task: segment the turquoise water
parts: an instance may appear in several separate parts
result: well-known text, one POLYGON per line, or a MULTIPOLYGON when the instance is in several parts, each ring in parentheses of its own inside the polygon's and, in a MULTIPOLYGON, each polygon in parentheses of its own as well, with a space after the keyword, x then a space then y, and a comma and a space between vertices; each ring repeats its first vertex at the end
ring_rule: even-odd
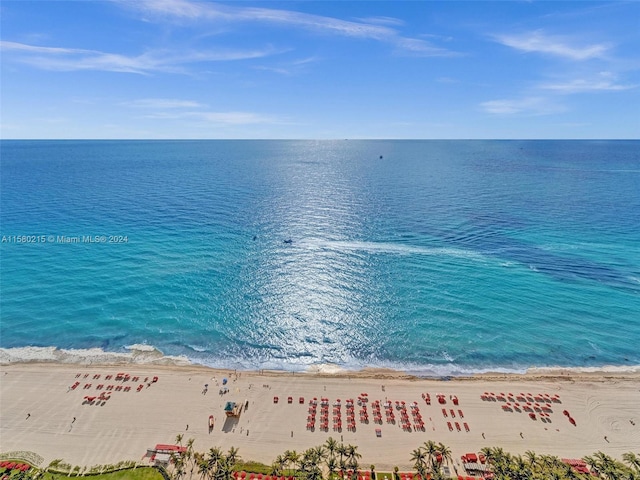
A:
POLYGON ((345 368, 388 367, 428 374, 456 374, 489 369, 520 370, 533 366, 640 366, 640 141, 337 141, 2 141, 1 146, 1 347, 49 346, 122 352, 130 345, 147 344, 166 354, 216 367, 302 369, 332 363, 345 368))

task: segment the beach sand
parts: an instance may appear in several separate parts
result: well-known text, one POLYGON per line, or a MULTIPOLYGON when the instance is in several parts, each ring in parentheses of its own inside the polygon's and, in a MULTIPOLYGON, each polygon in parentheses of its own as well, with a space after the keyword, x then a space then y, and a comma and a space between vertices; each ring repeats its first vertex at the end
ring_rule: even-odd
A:
POLYGON ((357 446, 364 467, 374 464, 377 470, 411 469, 410 453, 428 440, 445 443, 452 451, 455 464, 459 464, 461 455, 495 445, 517 455, 528 450, 576 459, 600 450, 619 459, 624 452, 636 451, 640 441, 640 373, 577 373, 572 371, 518 375, 488 374, 449 380, 419 379, 396 372, 375 370, 327 375, 274 372, 230 372, 195 366, 119 365, 86 366, 49 363, 25 363, 0 366, 0 451, 29 450, 44 456, 44 466, 57 457, 73 465, 87 466, 143 459, 148 449, 159 443, 173 444, 178 434, 184 435, 183 443, 193 437, 195 451, 207 452, 211 447, 238 447, 241 458, 269 464, 287 449, 300 451, 324 443, 328 437, 357 446), (384 412, 382 426, 373 422, 371 400, 417 402, 425 424, 425 431, 403 431, 399 424, 386 423, 384 412), (549 421, 532 420, 526 412, 503 412, 503 402, 481 400, 484 392, 559 396, 560 403, 550 403, 549 421), (327 397, 332 405, 338 398, 342 400, 343 431, 334 431, 330 406, 328 433, 319 429, 319 405, 315 431, 306 430, 308 400, 327 397), (368 393, 369 424, 361 423, 356 404, 356 432, 347 431, 344 402, 348 398, 357 399, 361 393, 368 393), (249 402, 248 409, 236 420, 226 418, 223 409, 226 401, 249 402), (84 396, 98 397, 109 384, 124 389, 112 392, 107 402, 85 403, 84 396), (114 380, 119 371, 131 375, 128 381, 114 380), (219 394, 223 378, 227 378, 228 394, 219 394), (437 404, 436 394, 445 394, 446 405, 437 404), (208 417, 215 416, 215 427, 209 432, 208 417), (429 407, 421 396, 428 391, 432 401, 429 407), (571 425, 562 410, 567 410, 577 424, 571 425), (460 405, 453 405, 450 395, 457 396, 460 405), (447 408, 448 418, 442 417, 442 407, 447 408), (455 422, 459 423, 462 431, 456 431, 455 422), (452 423, 453 431, 449 431, 447 420, 452 423), (297 403, 302 395, 305 404, 297 403))

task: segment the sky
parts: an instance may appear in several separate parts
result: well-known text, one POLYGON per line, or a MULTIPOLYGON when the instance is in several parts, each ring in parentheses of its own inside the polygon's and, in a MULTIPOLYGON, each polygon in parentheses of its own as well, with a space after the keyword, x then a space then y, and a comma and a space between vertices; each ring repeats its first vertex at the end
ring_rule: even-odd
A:
POLYGON ((444 139, 640 139, 640 2, 552 1, 244 1, 222 2, 187 0, 1 0, 0 5, 0 137, 6 139, 444 139))

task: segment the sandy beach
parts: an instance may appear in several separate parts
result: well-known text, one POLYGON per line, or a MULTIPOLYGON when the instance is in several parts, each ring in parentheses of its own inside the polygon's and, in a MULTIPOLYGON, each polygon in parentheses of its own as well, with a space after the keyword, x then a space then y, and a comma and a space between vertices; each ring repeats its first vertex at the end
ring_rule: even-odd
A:
POLYGON ((559 371, 521 375, 484 375, 448 380, 420 379, 389 371, 368 371, 333 374, 307 374, 275 372, 229 372, 195 366, 117 365, 98 366, 24 363, 0 366, 0 451, 29 450, 44 456, 44 466, 58 457, 74 465, 89 466, 128 460, 140 460, 158 443, 173 444, 178 433, 195 440, 194 449, 203 452, 216 445, 226 449, 235 445, 243 459, 269 463, 287 449, 299 451, 324 443, 328 436, 359 447, 362 465, 374 464, 378 470, 411 469, 410 452, 430 439, 451 447, 455 464, 466 452, 477 452, 484 446, 499 446, 512 453, 534 452, 575 458, 601 451, 618 458, 640 445, 640 374, 636 373, 559 371), (320 429, 320 404, 314 430, 307 429, 309 399, 329 399, 328 432, 320 429), (391 401, 397 423, 388 423, 382 407, 382 425, 374 422, 371 403, 391 401), (237 419, 226 417, 223 410, 227 400, 249 405, 237 419), (345 400, 355 399, 355 432, 347 429, 345 400), (405 402, 412 429, 403 431, 395 401, 405 402), (361 422, 357 398, 366 393, 369 423, 361 422), (333 403, 341 402, 342 431, 334 430, 333 403), (414 429, 413 401, 417 404, 425 429, 414 429), (531 412, 525 409, 528 400, 518 401, 519 394, 531 395, 531 412), (215 427, 209 432, 208 421, 210 414, 215 418, 215 427), (220 394, 225 377, 228 393, 220 394), (439 404, 436 395, 441 393, 446 404, 439 404), (431 406, 421 395, 430 394, 431 406), (482 399, 486 391, 492 400, 482 399), (100 402, 100 394, 110 399, 100 402), (565 410, 576 423, 571 424, 565 410), (96 397, 89 403, 84 397, 96 397))

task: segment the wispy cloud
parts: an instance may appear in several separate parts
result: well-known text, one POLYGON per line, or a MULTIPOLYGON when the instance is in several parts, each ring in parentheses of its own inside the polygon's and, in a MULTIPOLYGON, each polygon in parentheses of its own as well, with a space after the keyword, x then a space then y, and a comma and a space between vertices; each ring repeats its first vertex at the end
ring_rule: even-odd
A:
POLYGON ((402 37, 397 37, 394 42, 401 53, 403 52, 407 54, 422 56, 444 56, 448 57, 461 55, 459 53, 435 46, 429 42, 421 39, 402 37))
POLYGON ((224 112, 210 111, 185 111, 183 112, 157 112, 144 115, 144 118, 163 120, 187 120, 189 119, 205 123, 220 125, 239 125, 262 124, 272 124, 283 123, 283 121, 277 117, 253 112, 233 111, 224 112))
POLYGON ((269 23, 335 33, 347 36, 380 39, 395 35, 395 31, 387 27, 360 22, 347 21, 335 18, 286 10, 255 7, 241 7, 222 5, 214 3, 195 2, 188 0, 141 0, 131 1, 115 0, 116 2, 136 9, 148 16, 158 16, 170 19, 209 20, 232 22, 254 22, 269 23))
POLYGON ((308 65, 318 61, 317 57, 314 56, 288 62, 282 62, 275 65, 260 65, 252 67, 256 70, 268 71, 287 76, 296 75, 304 71, 308 65))
POLYGON ((194 50, 182 52, 166 50, 149 51, 136 56, 130 56, 92 50, 69 48, 37 46, 8 41, 0 41, 0 51, 15 55, 18 61, 42 69, 64 71, 92 70, 146 74, 154 72, 162 72, 185 73, 184 65, 201 62, 217 62, 260 58, 282 52, 269 46, 262 49, 244 50, 212 49, 198 51, 194 50))
POLYGON ((580 61, 595 58, 603 57, 607 51, 612 47, 608 44, 600 43, 579 45, 571 42, 568 37, 547 34, 541 30, 511 35, 504 34, 502 35, 494 35, 493 39, 502 44, 521 51, 545 54, 556 56, 576 61, 580 61))
POLYGON ((153 109, 171 109, 194 108, 204 107, 204 105, 194 101, 187 100, 154 98, 150 98, 148 99, 139 99, 121 103, 121 105, 138 108, 153 109))
POLYGON ((555 83, 543 84, 538 87, 542 89, 553 91, 557 93, 566 94, 593 92, 620 91, 632 89, 638 87, 638 85, 625 85, 614 83, 613 81, 604 79, 589 80, 581 79, 577 79, 562 83, 555 83))
POLYGON ((252 112, 238 111, 216 111, 206 110, 207 105, 191 100, 168 98, 143 98, 121 102, 119 105, 146 110, 140 118, 162 120, 190 120, 198 122, 219 125, 235 125, 268 124, 282 123, 281 119, 275 116, 252 112))
POLYGON ((384 25, 391 26, 401 26, 405 25, 405 21, 394 17, 382 16, 375 16, 371 17, 358 18, 358 21, 363 23, 384 25))
POLYGON ((147 16, 153 16, 182 21, 188 20, 194 22, 202 21, 217 22, 253 22, 278 25, 320 33, 387 42, 410 53, 426 56, 440 56, 456 54, 448 50, 437 47, 424 40, 404 37, 394 28, 403 24, 400 20, 389 17, 375 17, 354 21, 287 10, 255 7, 242 7, 222 5, 214 3, 198 3, 187 0, 138 0, 134 1, 114 0, 118 3, 137 9, 147 16))
POLYGON ((485 112, 496 115, 531 115, 535 116, 542 115, 548 115, 558 113, 565 111, 565 107, 552 100, 542 97, 536 97, 532 96, 513 99, 503 99, 493 100, 481 103, 480 106, 485 112))

